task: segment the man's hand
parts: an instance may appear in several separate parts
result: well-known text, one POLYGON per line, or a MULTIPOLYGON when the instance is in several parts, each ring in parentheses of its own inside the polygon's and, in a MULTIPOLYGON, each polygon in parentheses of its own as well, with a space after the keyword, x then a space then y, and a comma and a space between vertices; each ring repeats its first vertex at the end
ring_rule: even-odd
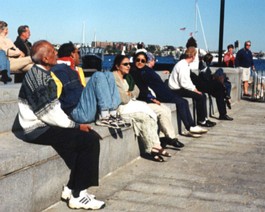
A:
POLYGON ((80 131, 89 132, 92 128, 89 124, 80 124, 80 131))
POLYGON ((198 94, 202 95, 202 92, 201 92, 195 88, 194 92, 198 94))

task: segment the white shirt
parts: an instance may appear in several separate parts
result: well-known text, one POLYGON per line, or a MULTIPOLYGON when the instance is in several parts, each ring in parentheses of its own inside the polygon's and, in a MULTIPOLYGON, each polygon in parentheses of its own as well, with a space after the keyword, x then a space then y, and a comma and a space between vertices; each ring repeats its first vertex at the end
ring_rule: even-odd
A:
POLYGON ((183 59, 177 63, 174 67, 172 72, 169 78, 169 87, 174 90, 179 90, 177 89, 183 88, 192 91, 194 91, 196 87, 195 86, 192 82, 190 76, 190 66, 186 60, 184 59, 183 59))

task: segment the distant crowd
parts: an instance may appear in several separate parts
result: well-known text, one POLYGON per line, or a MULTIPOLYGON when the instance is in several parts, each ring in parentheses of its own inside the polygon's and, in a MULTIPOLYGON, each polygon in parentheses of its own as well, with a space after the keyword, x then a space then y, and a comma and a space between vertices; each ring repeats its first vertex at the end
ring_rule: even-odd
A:
MULTIPOLYGON (((231 85, 222 68, 213 73, 210 65, 214 56, 208 53, 203 54, 197 46, 196 40, 192 37, 188 39, 185 53, 173 69, 165 72, 170 74, 166 83, 153 68, 157 58, 151 53, 146 51, 143 45, 139 45, 137 50, 132 58, 126 55, 116 55, 111 71, 98 71, 93 74, 87 83, 83 70, 79 66, 80 58, 79 49, 71 42, 62 44, 57 52, 49 41, 43 40, 37 41, 32 45, 28 40, 30 36, 29 26, 23 25, 18 28, 18 37, 14 43, 7 37, 8 31, 8 26, 6 22, 0 20, 1 81, 6 84, 11 81, 10 71, 25 71, 26 73, 19 92, 18 101, 19 110, 18 119, 24 142, 52 146, 63 159, 71 171, 68 183, 63 187, 62 196, 70 208, 81 209, 99 209, 104 207, 105 203, 97 199, 94 194, 89 194, 87 189, 92 186, 98 186, 99 156, 100 148, 99 141, 102 137, 91 127, 93 122, 99 126, 117 129, 132 128, 144 146, 143 157, 157 162, 164 162, 166 157, 172 157, 167 150, 168 144, 176 149, 184 148, 184 144, 179 139, 172 122, 171 110, 165 103, 175 104, 177 111, 177 123, 183 123, 185 130, 179 131, 180 135, 198 139, 218 123, 209 119, 206 103, 207 95, 215 97, 219 115, 218 120, 229 121, 234 119, 227 114, 227 108, 231 110, 231 85), (196 115, 192 117, 187 99, 191 97, 196 108, 196 115), (199 70, 198 74, 193 71, 199 70)), ((228 46, 228 50, 224 57, 224 66, 235 67, 241 67, 243 71, 244 95, 248 96, 248 84, 250 68, 254 69, 251 50, 249 50, 251 42, 247 41, 244 48, 234 57, 232 44, 228 46)))

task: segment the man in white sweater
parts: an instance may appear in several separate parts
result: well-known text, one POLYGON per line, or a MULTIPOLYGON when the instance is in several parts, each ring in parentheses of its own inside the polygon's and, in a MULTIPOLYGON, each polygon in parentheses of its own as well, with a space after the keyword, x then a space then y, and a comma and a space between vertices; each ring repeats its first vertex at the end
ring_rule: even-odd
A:
POLYGON ((169 87, 177 94, 183 97, 187 97, 191 98, 196 102, 197 122, 198 125, 208 127, 213 127, 216 123, 211 121, 207 119, 206 98, 205 94, 204 94, 198 90, 197 90, 196 86, 192 83, 190 76, 190 69, 191 71, 190 65, 194 60, 197 52, 195 47, 188 47, 185 53, 185 59, 180 60, 174 67, 169 79, 169 87))

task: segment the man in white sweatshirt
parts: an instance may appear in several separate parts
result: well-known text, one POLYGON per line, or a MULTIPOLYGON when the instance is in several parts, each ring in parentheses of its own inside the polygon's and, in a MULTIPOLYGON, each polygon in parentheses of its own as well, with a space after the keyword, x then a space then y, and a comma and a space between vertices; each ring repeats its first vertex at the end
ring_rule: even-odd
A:
POLYGON ((169 79, 169 87, 177 94, 183 97, 188 97, 193 99, 196 103, 197 123, 202 126, 209 127, 213 127, 216 123, 211 121, 207 119, 206 98, 205 94, 199 91, 193 83, 190 77, 190 73, 191 69, 190 64, 194 61, 197 52, 195 47, 189 47, 185 52, 185 59, 180 60, 174 67, 169 79))

